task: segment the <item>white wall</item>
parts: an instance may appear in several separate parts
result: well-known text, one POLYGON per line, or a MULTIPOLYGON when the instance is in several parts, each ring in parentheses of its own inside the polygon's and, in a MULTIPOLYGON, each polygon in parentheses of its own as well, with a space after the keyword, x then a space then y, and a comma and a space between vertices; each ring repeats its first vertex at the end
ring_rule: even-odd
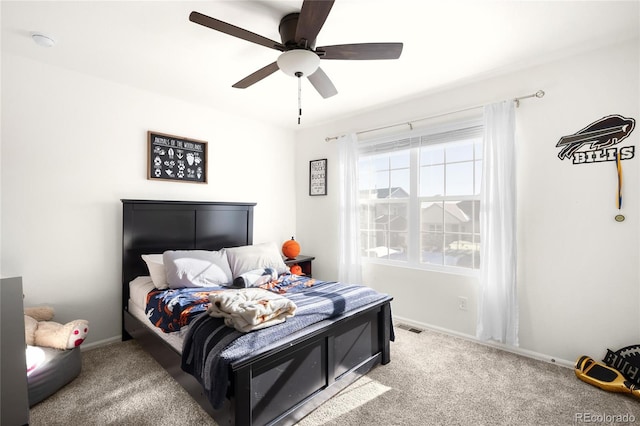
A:
POLYGON ((25 305, 50 304, 56 308, 56 321, 64 322, 81 317, 90 321, 88 344, 120 335, 121 259, 121 198, 256 202, 254 242, 274 241, 280 243, 295 233, 295 205, 283 210, 281 194, 294 193, 293 169, 276 165, 291 164, 294 152, 292 133, 265 124, 226 114, 223 109, 213 110, 3 53, 2 62, 2 142, 1 171, 2 195, 1 276, 23 276, 25 305), (208 185, 146 180, 147 129, 209 142, 208 185))
MULTIPOLYGON (((325 137, 387 125, 534 93, 540 88, 546 91, 545 98, 524 100, 517 110, 518 154, 518 276, 521 350, 568 363, 585 354, 601 358, 608 348, 615 349, 637 342, 640 332, 639 250, 638 201, 639 189, 638 158, 623 162, 625 180, 623 212, 628 219, 622 223, 614 222, 617 178, 614 163, 576 165, 558 159, 556 144, 561 136, 572 134, 605 115, 618 114, 640 120, 639 45, 638 39, 453 89, 421 96, 407 102, 374 110, 364 114, 297 132, 296 157, 298 186, 297 235, 305 254, 315 255, 314 276, 328 279, 337 276, 337 182, 337 155, 335 143, 325 141, 325 137), (328 158, 328 197, 308 197, 308 160, 328 158)), ((425 325, 468 336, 475 335, 476 320, 477 278, 376 265, 364 265, 364 283, 394 296, 393 311, 395 316, 417 325, 425 325), (469 298, 469 311, 460 311, 457 306, 458 295, 469 298)), ((622 144, 639 146, 640 128, 622 144)))

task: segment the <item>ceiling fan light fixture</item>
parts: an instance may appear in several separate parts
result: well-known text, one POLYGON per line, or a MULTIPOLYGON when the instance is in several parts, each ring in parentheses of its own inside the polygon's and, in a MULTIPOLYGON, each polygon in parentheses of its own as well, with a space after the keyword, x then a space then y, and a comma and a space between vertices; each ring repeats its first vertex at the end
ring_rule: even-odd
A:
POLYGON ((277 62, 278 67, 286 74, 292 76, 297 76, 298 72, 304 76, 308 76, 314 73, 318 68, 320 63, 320 59, 318 55, 312 51, 301 49, 295 49, 283 53, 278 57, 277 62))

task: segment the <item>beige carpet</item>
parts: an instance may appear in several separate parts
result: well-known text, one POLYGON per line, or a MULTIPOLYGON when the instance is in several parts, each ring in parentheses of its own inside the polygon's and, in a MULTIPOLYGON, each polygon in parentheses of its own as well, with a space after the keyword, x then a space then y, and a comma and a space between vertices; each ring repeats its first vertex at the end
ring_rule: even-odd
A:
MULTIPOLYGON (((640 423, 640 401, 628 395, 605 392, 578 380, 570 369, 530 359, 432 331, 417 334, 396 327, 396 340, 392 345, 392 360, 389 365, 378 367, 301 421, 300 426, 327 425, 345 426, 378 425, 533 425, 621 424, 640 423)), ((83 352, 83 370, 79 377, 51 397, 30 409, 31 425, 156 425, 161 424, 216 425, 165 371, 132 340, 83 352)), ((587 354, 596 357, 603 354, 587 354)))

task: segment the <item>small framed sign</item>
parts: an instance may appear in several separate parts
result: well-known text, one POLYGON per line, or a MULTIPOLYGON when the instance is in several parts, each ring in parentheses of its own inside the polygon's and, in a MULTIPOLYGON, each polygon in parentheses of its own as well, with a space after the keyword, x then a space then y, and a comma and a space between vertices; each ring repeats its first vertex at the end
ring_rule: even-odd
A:
POLYGON ((156 180, 165 180, 198 183, 207 183, 207 142, 156 132, 148 131, 148 179, 156 180))
POLYGON ((317 160, 310 161, 310 170, 309 193, 310 196, 323 195, 327 195, 327 159, 321 159, 317 160))

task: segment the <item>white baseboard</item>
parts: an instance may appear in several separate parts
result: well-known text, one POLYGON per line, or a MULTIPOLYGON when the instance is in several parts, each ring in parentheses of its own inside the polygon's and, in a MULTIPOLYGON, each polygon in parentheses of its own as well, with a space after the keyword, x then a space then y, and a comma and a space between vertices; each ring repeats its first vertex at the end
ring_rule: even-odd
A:
POLYGON ((427 329, 445 334, 461 338, 483 345, 503 350, 509 352, 568 368, 574 369, 574 362, 562 359, 521 348, 490 341, 481 341, 474 336, 463 333, 428 324, 393 315, 394 324, 401 323, 417 328, 427 329))
POLYGON ((95 342, 84 344, 84 342, 81 346, 81 351, 93 349, 97 348, 118 342, 120 342, 122 339, 120 335, 119 335, 106 339, 105 339, 95 342))
MULTIPOLYGON (((403 323, 416 328, 427 329, 449 335, 461 338, 483 345, 499 349, 538 360, 572 369, 574 368, 574 362, 562 359, 532 351, 495 342, 479 340, 474 336, 429 324, 419 322, 402 317, 393 315, 394 324, 403 323)), ((82 345, 80 350, 89 350, 104 346, 121 341, 121 336, 115 336, 110 338, 82 345)))

